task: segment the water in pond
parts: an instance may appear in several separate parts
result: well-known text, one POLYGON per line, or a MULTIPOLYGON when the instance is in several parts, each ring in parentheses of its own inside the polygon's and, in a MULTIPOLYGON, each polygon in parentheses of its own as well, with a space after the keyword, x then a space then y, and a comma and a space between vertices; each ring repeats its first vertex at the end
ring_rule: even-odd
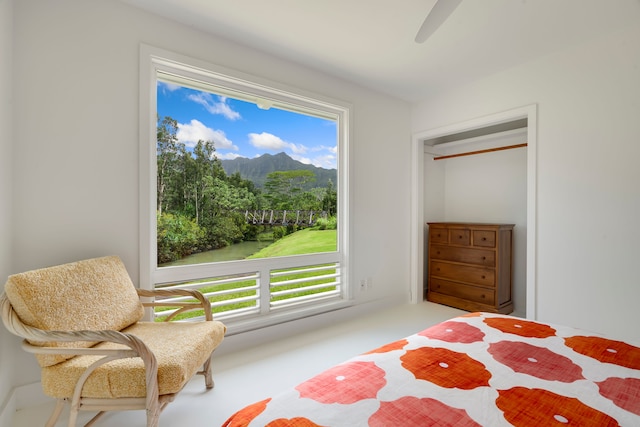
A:
POLYGON ((209 251, 194 254, 173 262, 166 263, 159 265, 162 267, 194 264, 215 262, 226 261, 241 260, 257 252, 263 248, 274 242, 268 241, 244 241, 226 247, 209 251))

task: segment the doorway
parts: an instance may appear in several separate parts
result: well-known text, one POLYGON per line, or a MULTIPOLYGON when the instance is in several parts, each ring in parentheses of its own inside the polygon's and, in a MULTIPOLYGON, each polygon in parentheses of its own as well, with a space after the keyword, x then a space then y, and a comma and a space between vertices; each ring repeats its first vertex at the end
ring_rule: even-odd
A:
POLYGON ((499 215, 501 208, 510 219, 509 209, 515 210, 521 235, 514 238, 514 293, 518 300, 514 314, 532 319, 536 318, 536 147, 537 111, 536 104, 524 107, 414 134, 412 144, 413 153, 412 184, 411 283, 410 290, 411 302, 416 303, 424 299, 425 247, 426 221, 466 221, 475 220, 465 210, 455 208, 464 206, 463 198, 477 195, 472 185, 466 185, 455 180, 466 179, 468 184, 474 184, 474 167, 482 163, 486 169, 475 171, 489 180, 498 166, 526 169, 514 172, 521 175, 521 186, 516 190, 507 182, 500 183, 500 178, 493 177, 502 187, 495 191, 505 193, 505 199, 514 199, 507 192, 519 190, 520 207, 493 207, 493 213, 483 212, 484 208, 474 209, 475 219, 502 219, 499 215), (455 197, 445 196, 445 188, 466 188, 462 193, 459 189, 455 197), (482 161, 465 158, 469 153, 487 156, 482 161), (434 162, 434 158, 459 157, 461 158, 434 162), (483 154, 499 150, 502 154, 483 154), (508 154, 505 148, 516 148, 508 154), (445 175, 451 181, 445 186, 445 175))

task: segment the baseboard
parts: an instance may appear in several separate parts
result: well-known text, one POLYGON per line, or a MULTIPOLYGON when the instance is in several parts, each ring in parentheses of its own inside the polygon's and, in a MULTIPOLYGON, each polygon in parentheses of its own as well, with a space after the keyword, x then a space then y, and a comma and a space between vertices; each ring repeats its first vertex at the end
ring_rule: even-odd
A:
POLYGON ((42 390, 41 382, 37 382, 16 387, 14 392, 16 399, 16 411, 26 408, 40 405, 52 402, 54 400, 50 397, 46 396, 42 390))
POLYGON ((12 426, 15 414, 18 410, 50 403, 54 400, 44 394, 40 382, 37 382, 16 387, 11 390, 4 404, 0 409, 0 426, 12 426))
POLYGON ((15 388, 9 395, 3 405, 0 409, 0 426, 9 426, 13 425, 13 418, 15 413, 17 409, 15 388))

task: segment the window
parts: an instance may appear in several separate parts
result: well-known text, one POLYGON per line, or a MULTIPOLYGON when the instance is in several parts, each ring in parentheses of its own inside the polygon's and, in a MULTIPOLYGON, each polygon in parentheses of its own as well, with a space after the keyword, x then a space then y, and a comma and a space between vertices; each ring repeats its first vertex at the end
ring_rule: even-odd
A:
MULTIPOLYGON (((215 316, 229 325, 232 333, 335 309, 349 304, 346 263, 348 214, 347 197, 347 151, 350 107, 344 103, 306 94, 282 85, 148 47, 141 48, 140 156, 141 226, 140 283, 143 288, 198 288, 211 300, 215 316)), ((167 298, 165 310, 149 313, 150 318, 176 314, 167 298)))

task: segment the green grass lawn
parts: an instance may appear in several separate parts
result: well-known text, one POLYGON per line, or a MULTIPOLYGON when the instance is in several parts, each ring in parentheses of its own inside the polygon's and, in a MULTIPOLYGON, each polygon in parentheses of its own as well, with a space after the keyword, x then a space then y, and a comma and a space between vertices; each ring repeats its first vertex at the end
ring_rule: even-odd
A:
POLYGON ((337 230, 320 230, 308 228, 283 237, 272 244, 247 258, 248 259, 268 258, 275 257, 334 251, 337 249, 337 230))

